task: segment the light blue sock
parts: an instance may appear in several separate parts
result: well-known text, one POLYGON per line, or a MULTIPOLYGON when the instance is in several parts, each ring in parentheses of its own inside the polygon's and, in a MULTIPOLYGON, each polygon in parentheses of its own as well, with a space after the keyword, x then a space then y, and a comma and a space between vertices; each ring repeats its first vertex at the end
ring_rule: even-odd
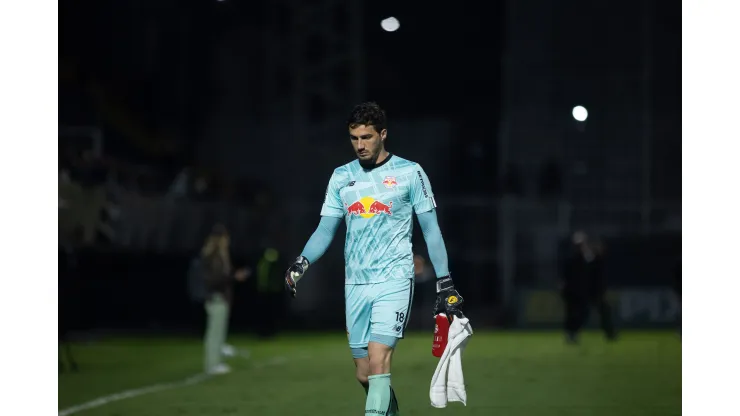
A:
POLYGON ((388 374, 372 375, 368 377, 369 383, 369 388, 366 401, 365 412, 365 416, 386 416, 390 415, 392 398, 390 383, 391 379, 391 375, 389 372, 388 374))

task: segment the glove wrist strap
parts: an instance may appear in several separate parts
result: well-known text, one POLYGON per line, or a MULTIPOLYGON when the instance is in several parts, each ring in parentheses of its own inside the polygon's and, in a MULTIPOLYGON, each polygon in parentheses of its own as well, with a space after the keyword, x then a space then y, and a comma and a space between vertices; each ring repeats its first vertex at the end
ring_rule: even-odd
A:
POLYGON ((310 266, 310 262, 309 261, 306 257, 302 256, 300 256, 296 258, 295 263, 301 265, 304 271, 305 272, 308 268, 310 266))
POLYGON ((437 293, 449 289, 454 288, 454 285, 452 280, 450 276, 449 275, 438 279, 436 283, 436 287, 437 293))

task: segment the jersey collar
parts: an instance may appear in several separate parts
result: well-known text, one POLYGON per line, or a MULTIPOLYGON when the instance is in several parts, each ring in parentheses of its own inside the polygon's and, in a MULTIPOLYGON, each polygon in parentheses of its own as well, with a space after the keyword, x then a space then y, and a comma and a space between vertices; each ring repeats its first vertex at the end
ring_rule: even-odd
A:
POLYGON ((384 165, 390 161, 393 156, 393 154, 389 152, 388 157, 385 158, 382 162, 378 163, 371 167, 365 167, 360 164, 361 167, 366 171, 371 171, 384 165))

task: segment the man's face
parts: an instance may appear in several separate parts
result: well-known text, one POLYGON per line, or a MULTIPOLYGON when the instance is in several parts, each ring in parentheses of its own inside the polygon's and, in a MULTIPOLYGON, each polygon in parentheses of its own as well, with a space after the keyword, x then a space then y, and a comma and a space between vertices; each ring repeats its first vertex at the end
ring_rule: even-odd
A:
POLYGON ((384 145, 384 141, 388 130, 383 129, 381 132, 377 132, 374 126, 360 125, 354 128, 350 128, 349 131, 351 142, 354 150, 360 162, 372 162, 376 160, 384 145))

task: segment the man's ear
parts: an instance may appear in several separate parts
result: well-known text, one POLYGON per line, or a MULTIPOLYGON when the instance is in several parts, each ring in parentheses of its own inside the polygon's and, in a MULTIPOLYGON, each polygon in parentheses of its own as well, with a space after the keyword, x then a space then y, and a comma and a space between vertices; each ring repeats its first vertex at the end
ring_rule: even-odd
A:
POLYGON ((387 129, 383 129, 380 133, 381 141, 385 141, 387 134, 387 129))

